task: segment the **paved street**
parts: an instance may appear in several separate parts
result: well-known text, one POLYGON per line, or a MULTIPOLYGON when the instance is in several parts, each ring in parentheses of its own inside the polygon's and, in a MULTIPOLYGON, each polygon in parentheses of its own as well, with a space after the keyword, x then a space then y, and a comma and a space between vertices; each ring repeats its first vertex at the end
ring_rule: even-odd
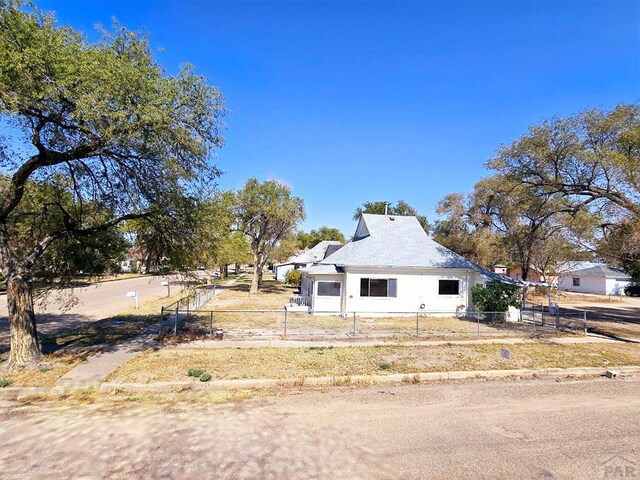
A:
POLYGON ((82 478, 206 478, 237 479, 250 478, 307 479, 311 478, 492 479, 532 478, 561 479, 632 478, 611 475, 618 468, 630 468, 640 460, 640 379, 578 381, 534 381, 415 385, 299 392, 273 397, 258 397, 239 403, 223 405, 182 404, 171 406, 130 403, 113 405, 1 407, 0 412, 3 434, 0 438, 0 470, 7 479, 82 478))
MULTIPOLYGON (((142 277, 91 284, 72 289, 64 289, 50 294, 45 305, 37 304, 36 311, 39 332, 44 333, 63 324, 70 327, 116 314, 134 306, 134 299, 125 296, 127 291, 138 290, 140 305, 146 301, 166 296, 167 292, 167 286, 161 286, 161 282, 170 278, 172 282, 179 282, 179 277, 175 275, 169 277, 161 276, 142 277), (77 302, 68 311, 64 306, 73 295, 77 298, 77 302)), ((2 294, 0 298, 0 343, 4 343, 8 335, 8 324, 6 294, 2 294)), ((182 288, 179 284, 171 288, 182 288)))

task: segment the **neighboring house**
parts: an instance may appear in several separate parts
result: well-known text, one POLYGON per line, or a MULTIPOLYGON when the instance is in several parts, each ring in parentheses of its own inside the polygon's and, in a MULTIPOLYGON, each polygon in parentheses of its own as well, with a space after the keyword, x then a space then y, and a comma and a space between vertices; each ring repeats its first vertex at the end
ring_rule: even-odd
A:
POLYGON ((142 272, 146 255, 145 251, 137 247, 132 247, 127 250, 126 258, 120 262, 120 271, 123 273, 127 273, 136 272, 134 273, 142 272))
POLYGON ((414 216, 405 216, 361 214, 353 240, 315 265, 302 269, 301 293, 304 305, 308 305, 311 313, 335 313, 346 314, 352 312, 378 314, 420 312, 446 312, 450 314, 467 310, 472 307, 470 286, 492 280, 506 281, 505 277, 486 270, 430 239, 414 216))
MULTIPOLYGON (((544 274, 534 266, 529 267, 527 282, 543 283, 547 282, 550 283, 556 283, 558 280, 558 276, 554 274, 544 274)), ((508 277, 514 280, 522 280, 522 269, 520 266, 508 267, 501 265, 494 265, 494 272, 508 277)))
POLYGON ((507 266, 499 264, 496 264, 494 267, 494 273, 495 273, 503 275, 508 276, 508 274, 509 270, 507 266))
POLYGON ((631 283, 631 277, 623 271, 619 269, 611 267, 605 264, 592 264, 590 266, 561 273, 558 282, 558 288, 562 290, 575 292, 588 293, 611 295, 620 295, 624 293, 624 288, 631 283))
POLYGON ((274 276, 277 281, 285 281, 287 272, 294 269, 298 269, 309 266, 319 262, 329 255, 333 253, 343 245, 338 241, 321 241, 312 248, 290 258, 284 263, 274 265, 274 276))

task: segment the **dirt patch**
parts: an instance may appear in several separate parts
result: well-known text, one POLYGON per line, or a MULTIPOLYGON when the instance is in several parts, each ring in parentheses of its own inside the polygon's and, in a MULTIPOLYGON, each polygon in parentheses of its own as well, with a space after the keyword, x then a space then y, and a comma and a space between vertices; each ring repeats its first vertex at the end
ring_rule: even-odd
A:
MULTIPOLYGON (((589 331, 613 337, 632 339, 640 339, 640 298, 622 296, 585 294, 561 291, 553 294, 552 301, 558 304, 562 311, 587 311, 587 320, 589 331)), ((542 305, 548 305, 547 297, 530 297, 530 301, 542 305)))

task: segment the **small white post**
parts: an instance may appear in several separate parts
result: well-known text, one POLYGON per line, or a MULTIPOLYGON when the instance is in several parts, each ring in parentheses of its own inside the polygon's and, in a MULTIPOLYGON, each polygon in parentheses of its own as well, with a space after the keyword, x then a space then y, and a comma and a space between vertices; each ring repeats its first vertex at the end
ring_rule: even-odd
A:
POLYGON ((138 297, 138 291, 127 291, 126 294, 127 297, 131 297, 134 298, 135 304, 135 309, 137 309, 139 308, 138 297))

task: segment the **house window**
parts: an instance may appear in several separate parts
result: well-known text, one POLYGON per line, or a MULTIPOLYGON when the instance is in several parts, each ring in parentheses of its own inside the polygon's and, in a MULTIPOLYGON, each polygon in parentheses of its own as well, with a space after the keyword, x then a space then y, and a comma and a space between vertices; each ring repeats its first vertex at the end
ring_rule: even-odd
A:
POLYGON ((439 280, 439 295, 459 295, 460 287, 460 280, 439 280))
POLYGON ((330 297, 340 296, 341 292, 341 282, 318 281, 318 296, 332 296, 330 297))
POLYGON ((576 287, 580 286, 580 278, 578 277, 573 277, 573 286, 577 286, 576 287))
POLYGON ((397 279, 379 279, 361 278, 360 287, 360 297, 397 297, 397 279))

